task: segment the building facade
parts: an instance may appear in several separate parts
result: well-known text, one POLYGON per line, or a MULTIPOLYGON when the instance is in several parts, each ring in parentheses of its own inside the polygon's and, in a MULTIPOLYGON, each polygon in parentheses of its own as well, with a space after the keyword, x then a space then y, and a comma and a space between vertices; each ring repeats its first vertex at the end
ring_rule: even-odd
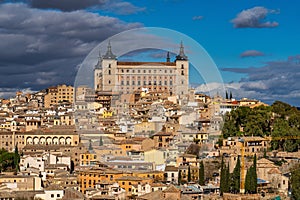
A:
POLYGON ((130 62, 118 61, 116 56, 112 52, 110 43, 109 42, 107 51, 105 55, 99 58, 99 60, 94 70, 94 85, 95 91, 110 91, 119 92, 123 94, 132 94, 136 91, 140 91, 144 88, 150 91, 161 91, 166 92, 172 95, 186 95, 188 92, 189 78, 189 62, 187 57, 184 52, 184 48, 181 42, 180 51, 174 62, 171 62, 168 54, 166 62, 130 62))
POLYGON ((44 107, 47 108, 52 107, 50 106, 56 105, 60 103, 65 102, 73 103, 74 95, 74 90, 73 86, 69 86, 62 84, 64 85, 59 85, 51 87, 50 86, 47 90, 47 93, 44 98, 44 107))

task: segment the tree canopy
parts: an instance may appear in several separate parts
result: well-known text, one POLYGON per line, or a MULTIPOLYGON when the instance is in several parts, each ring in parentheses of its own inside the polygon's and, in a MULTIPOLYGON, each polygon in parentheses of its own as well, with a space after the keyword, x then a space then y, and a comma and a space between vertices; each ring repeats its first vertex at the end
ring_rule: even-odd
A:
POLYGON ((296 138, 300 137, 300 111, 296 108, 280 101, 276 101, 270 106, 259 106, 254 108, 244 107, 240 107, 226 114, 224 118, 224 124, 222 132, 222 137, 225 138, 235 136, 272 136, 273 138, 277 138, 277 140, 272 141, 272 149, 281 149, 285 151, 297 151, 300 143, 300 139, 290 139, 287 137, 293 136, 296 138), (283 139, 278 140, 279 136, 283 139))

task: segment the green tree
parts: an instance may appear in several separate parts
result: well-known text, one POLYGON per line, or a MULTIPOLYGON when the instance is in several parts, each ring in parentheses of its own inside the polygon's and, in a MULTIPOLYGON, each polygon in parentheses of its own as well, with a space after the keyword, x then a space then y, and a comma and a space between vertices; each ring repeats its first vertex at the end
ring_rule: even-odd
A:
POLYGON ((203 161, 201 161, 199 167, 199 184, 201 185, 205 185, 205 175, 204 170, 205 172, 204 167, 203 161))
POLYGON ((14 156, 14 164, 15 172, 17 173, 19 169, 19 166, 20 156, 18 152, 18 146, 16 143, 15 147, 14 156))
POLYGON ((231 90, 230 92, 230 97, 228 98, 232 99, 233 97, 231 90))
POLYGON ((256 159, 256 155, 255 155, 253 160, 253 164, 247 171, 245 182, 245 192, 248 193, 253 194, 257 193, 257 178, 256 163, 257 163, 256 159))
POLYGON ((257 157, 255 153, 253 161, 253 169, 252 173, 253 177, 252 180, 253 178, 252 182, 253 180, 253 187, 252 189, 253 193, 257 193, 257 157))
POLYGON ((191 173, 190 164, 188 167, 188 182, 191 182, 191 173))
POLYGON ((292 171, 291 176, 290 182, 291 186, 291 199, 296 200, 300 199, 300 189, 299 191, 300 185, 300 166, 299 166, 294 170, 292 171))
POLYGON ((228 193, 230 190, 230 177, 229 166, 228 163, 226 167, 225 165, 224 172, 225 179, 224 183, 225 181, 224 188, 224 192, 228 193))
POLYGON ((221 166, 220 183, 220 193, 222 197, 223 193, 229 192, 230 185, 229 180, 229 175, 230 177, 229 170, 229 166, 227 166, 225 165, 223 157, 222 156, 221 166))
POLYGON ((225 182, 224 177, 224 157, 222 156, 221 164, 220 179, 220 194, 222 197, 224 190, 224 180, 225 182))
POLYGON ((182 179, 182 174, 180 173, 182 173, 180 169, 178 172, 178 185, 181 185, 182 179))
POLYGON ((224 98, 228 99, 228 91, 226 91, 226 97, 224 98))
POLYGON ((91 138, 90 140, 89 138, 89 147, 88 148, 89 152, 93 151, 92 142, 91 138))
POLYGON ((250 187, 251 182, 250 178, 251 176, 251 170, 250 172, 251 167, 248 169, 247 170, 245 180, 245 193, 249 193, 251 186, 250 187))
MULTIPOLYGON (((15 170, 15 153, 11 153, 5 150, 5 149, 1 149, 3 150, 0 150, 0 169, 1 173, 3 171, 13 171, 14 168, 15 170)), ((16 160, 17 162, 17 159, 16 160)))
POLYGON ((241 164, 239 156, 237 159, 237 162, 232 174, 231 179, 231 191, 234 193, 239 193, 240 189, 240 174, 241 170, 240 172, 241 164))
POLYGON ((103 140, 101 135, 100 138, 99 146, 103 146, 103 140))

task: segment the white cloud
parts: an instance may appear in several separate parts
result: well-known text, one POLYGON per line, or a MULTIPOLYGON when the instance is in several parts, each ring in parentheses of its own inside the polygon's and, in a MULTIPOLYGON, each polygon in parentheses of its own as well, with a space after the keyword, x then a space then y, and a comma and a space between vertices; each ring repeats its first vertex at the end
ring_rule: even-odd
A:
POLYGON ((265 21, 265 18, 266 20, 268 14, 278 14, 278 10, 276 13, 275 10, 268 10, 267 8, 261 7, 254 7, 249 9, 248 9, 241 12, 237 14, 236 18, 232 19, 231 21, 234 25, 235 28, 271 28, 276 27, 280 24, 278 22, 274 21, 273 22, 269 21, 265 21))

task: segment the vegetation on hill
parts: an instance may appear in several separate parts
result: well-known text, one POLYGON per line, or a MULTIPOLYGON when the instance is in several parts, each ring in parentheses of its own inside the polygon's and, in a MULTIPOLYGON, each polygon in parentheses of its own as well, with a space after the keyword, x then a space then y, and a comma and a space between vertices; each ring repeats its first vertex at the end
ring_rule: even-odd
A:
POLYGON ((222 137, 225 138, 235 136, 271 136, 275 139, 272 142, 272 149, 274 150, 281 149, 288 152, 297 151, 300 143, 300 122, 300 112, 297 108, 285 103, 279 101, 275 101, 271 106, 261 106, 253 108, 245 107, 240 107, 226 114, 225 117, 224 124, 222 132, 222 137), (291 136, 295 138, 294 140, 291 136))

